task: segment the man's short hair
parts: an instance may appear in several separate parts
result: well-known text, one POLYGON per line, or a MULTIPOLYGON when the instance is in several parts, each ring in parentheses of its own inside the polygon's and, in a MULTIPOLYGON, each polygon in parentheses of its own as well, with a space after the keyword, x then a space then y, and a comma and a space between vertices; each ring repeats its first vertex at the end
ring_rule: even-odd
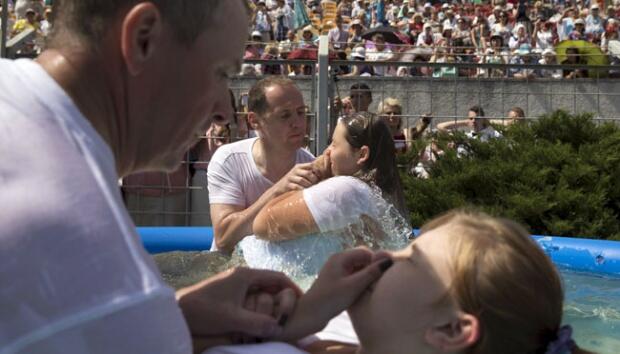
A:
MULTIPOLYGON (((48 41, 48 48, 59 48, 66 40, 68 35, 96 50, 104 37, 105 33, 115 20, 116 16, 127 11, 133 6, 147 0, 57 0, 53 2, 54 25, 48 41)), ((217 21, 218 7, 227 0, 150 0, 160 11, 163 21, 167 22, 173 29, 178 40, 186 46, 191 46, 200 35, 208 28, 224 20, 217 21)), ((249 8, 246 0, 237 0, 242 2, 249 12, 249 8)))
POLYGON ((485 115, 484 111, 482 107, 477 105, 475 105, 471 107, 468 110, 476 113, 477 117, 484 117, 485 115))
POLYGON ((355 83, 357 84, 353 84, 350 88, 350 92, 357 91, 362 92, 368 94, 371 99, 372 99, 372 92, 370 88, 367 84, 363 83, 355 83))
POLYGON ((248 96, 248 111, 256 113, 260 115, 265 113, 269 108, 265 92, 267 88, 274 86, 292 86, 296 88, 294 81, 289 78, 281 76, 269 76, 257 82, 250 90, 248 96))
POLYGON ((521 107, 515 106, 516 107, 512 107, 510 111, 514 112, 517 116, 518 117, 523 118, 525 117, 525 113, 523 109, 521 107))

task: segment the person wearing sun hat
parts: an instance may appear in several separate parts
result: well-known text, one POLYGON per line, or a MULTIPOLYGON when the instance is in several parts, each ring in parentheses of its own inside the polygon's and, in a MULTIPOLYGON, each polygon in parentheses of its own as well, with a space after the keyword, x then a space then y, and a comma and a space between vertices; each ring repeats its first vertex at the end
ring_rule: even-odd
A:
MULTIPOLYGON (((549 48, 542 51, 542 58, 537 62, 541 65, 557 65, 557 57, 556 53, 553 49, 549 48)), ((561 79, 563 75, 561 69, 539 69, 539 75, 544 78, 548 78, 561 79)))
POLYGON ((361 44, 364 42, 362 35, 364 28, 362 22, 358 19, 353 19, 355 20, 351 21, 350 27, 350 31, 349 36, 347 41, 349 49, 350 48, 354 48, 356 45, 361 44))
POLYGON ((500 16, 502 11, 502 7, 498 5, 496 5, 493 9, 493 11, 491 15, 487 18, 489 25, 489 27, 491 27, 496 23, 498 22, 500 16))
POLYGON ((429 20, 432 18, 433 12, 433 7, 430 2, 426 2, 423 7, 423 11, 422 14, 425 19, 429 20))
MULTIPOLYGON (((520 45, 520 47, 513 52, 513 55, 509 62, 511 64, 523 65, 530 64, 531 60, 531 46, 526 43, 520 45)), ((512 68, 508 70, 508 76, 510 77, 522 79, 531 78, 535 77, 533 69, 517 68, 512 68)))
POLYGON ((568 38, 571 40, 586 40, 587 38, 585 31, 585 21, 581 18, 577 18, 574 22, 574 30, 569 34, 568 38))
POLYGON ((432 29, 432 25, 429 21, 423 24, 423 31, 419 35, 417 39, 416 46, 419 47, 432 47, 436 45, 442 39, 442 35, 438 33, 433 33, 432 29))
POLYGON ((32 8, 28 8, 25 12, 25 18, 19 19, 21 20, 16 21, 12 29, 11 36, 14 36, 24 31, 24 30, 31 29, 37 32, 40 30, 40 24, 36 18, 36 11, 32 8))
POLYGON ((597 3, 593 3, 590 8, 590 12, 585 20, 585 31, 586 35, 592 36, 593 38, 597 39, 601 36, 604 31, 604 23, 603 19, 600 15, 599 9, 599 5, 597 3))

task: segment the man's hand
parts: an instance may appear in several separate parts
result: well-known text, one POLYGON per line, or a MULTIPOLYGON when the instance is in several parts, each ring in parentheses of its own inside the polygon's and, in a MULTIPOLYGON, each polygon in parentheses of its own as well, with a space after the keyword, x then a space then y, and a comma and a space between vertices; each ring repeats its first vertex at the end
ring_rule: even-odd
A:
POLYGON ((359 247, 342 252, 331 256, 322 269, 317 279, 305 295, 299 299, 293 316, 284 328, 284 333, 274 339, 286 341, 294 341, 321 330, 327 323, 331 319, 351 306, 366 289, 374 282, 392 265, 392 261, 387 253, 383 252, 374 253, 367 248, 359 247))
POLYGON ((313 171, 313 163, 297 164, 283 177, 274 185, 275 191, 275 196, 279 196, 291 190, 301 190, 309 187, 319 182, 319 178, 313 171))
POLYGON ((388 269, 393 263, 388 254, 384 252, 374 252, 365 247, 358 247, 331 256, 320 272, 317 279, 305 295, 303 299, 310 298, 321 303, 321 314, 331 318, 345 310, 354 303, 357 299, 368 287, 372 283, 380 278, 384 271, 388 269))
POLYGON ((277 272, 244 268, 237 268, 219 274, 190 287, 182 289, 177 292, 178 303, 184 315, 192 336, 199 338, 205 338, 241 334, 259 338, 273 337, 281 334, 282 328, 278 323, 280 318, 289 316, 293 311, 297 297, 301 295, 301 290, 289 279, 283 274, 277 272), (247 309, 248 301, 254 301, 254 308, 247 309), (264 300, 267 296, 271 295, 269 302, 264 300), (255 301, 260 297, 260 305, 255 301))
POLYGON ((333 176, 331 168, 331 160, 328 149, 322 155, 316 158, 312 164, 314 174, 318 177, 320 181, 325 180, 333 176))

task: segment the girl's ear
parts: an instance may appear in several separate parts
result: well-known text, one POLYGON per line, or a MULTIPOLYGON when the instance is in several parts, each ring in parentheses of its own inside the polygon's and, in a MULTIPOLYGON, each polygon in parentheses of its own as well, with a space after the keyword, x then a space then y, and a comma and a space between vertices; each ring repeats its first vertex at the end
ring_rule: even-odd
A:
POLYGON ((425 338, 428 344, 436 348, 442 352, 456 352, 472 346, 480 339, 480 333, 479 320, 474 316, 469 314, 459 313, 451 322, 433 327, 428 329, 425 334, 425 338))
POLYGON ((361 147, 358 152, 359 156, 357 162, 358 165, 363 165, 369 158, 370 151, 368 146, 365 145, 361 147))

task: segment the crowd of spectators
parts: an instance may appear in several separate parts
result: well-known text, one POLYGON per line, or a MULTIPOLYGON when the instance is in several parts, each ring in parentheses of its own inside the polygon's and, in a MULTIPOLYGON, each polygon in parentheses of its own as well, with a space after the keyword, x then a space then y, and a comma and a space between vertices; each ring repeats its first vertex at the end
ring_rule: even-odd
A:
MULTIPOLYGON (((536 1, 514 0, 461 0, 428 2, 424 0, 306 0, 252 0, 249 5, 254 8, 245 59, 311 59, 316 56, 319 33, 328 35, 332 58, 360 61, 360 64, 339 67, 339 74, 346 76, 426 76, 441 77, 464 76, 469 77, 558 78, 588 77, 588 70, 543 69, 544 64, 613 65, 620 63, 619 20, 620 0, 601 2, 590 0, 540 0, 536 1), (368 62, 391 62, 519 64, 540 64, 541 68, 525 68, 432 66, 372 65, 368 62)), ((246 64, 242 70, 242 75, 282 74, 294 76, 312 73, 312 66, 246 64)), ((613 70, 602 75, 619 76, 620 72, 613 70)))
MULTIPOLYGON (((10 39, 18 35, 27 30, 34 30, 34 36, 21 47, 18 53, 23 56, 35 56, 44 48, 45 39, 50 32, 52 25, 52 0, 8 0, 7 33, 7 38, 10 39)), ((0 25, 3 19, 0 18, 0 25)))

